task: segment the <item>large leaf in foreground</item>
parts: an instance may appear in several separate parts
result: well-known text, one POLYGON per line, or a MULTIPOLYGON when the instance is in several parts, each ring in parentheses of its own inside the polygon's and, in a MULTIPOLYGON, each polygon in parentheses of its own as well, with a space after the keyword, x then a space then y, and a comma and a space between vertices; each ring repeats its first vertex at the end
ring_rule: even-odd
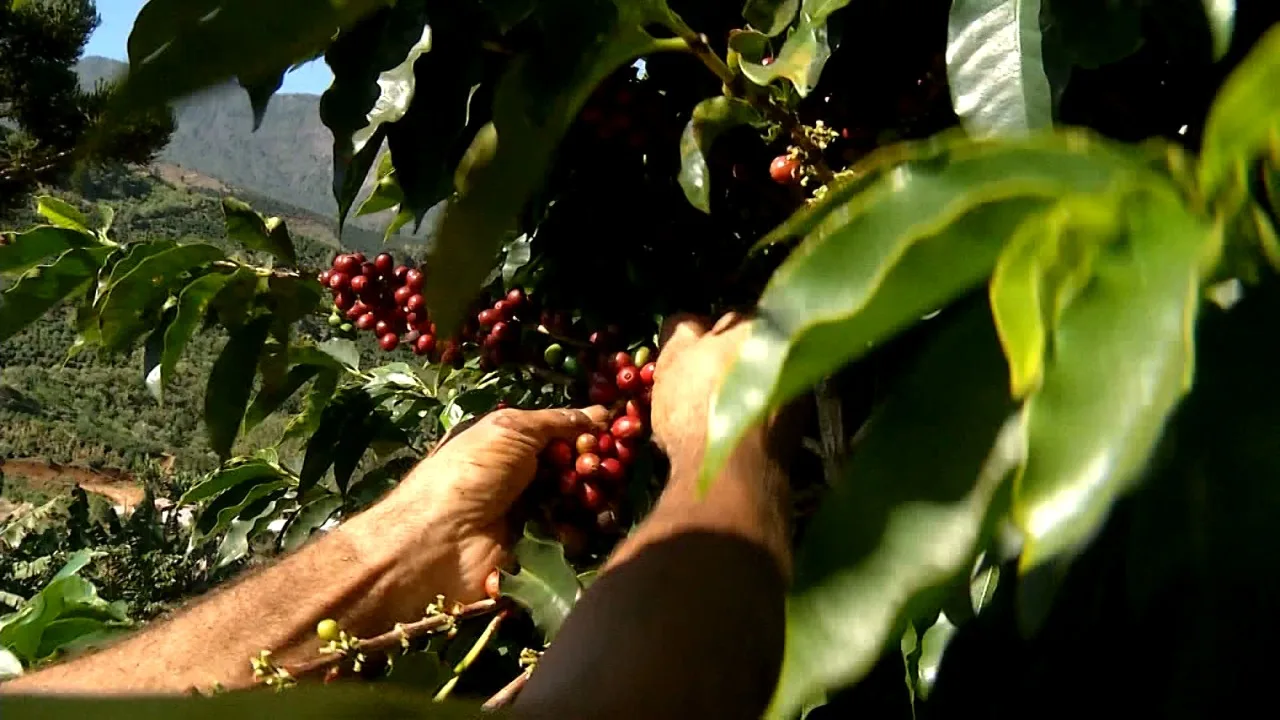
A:
POLYGON ((550 643, 576 602, 581 586, 573 569, 565 560, 563 547, 557 543, 536 538, 527 534, 515 545, 514 554, 520 565, 519 572, 513 575, 504 571, 500 583, 502 594, 513 599, 529 611, 534 624, 542 633, 546 642, 550 643))
POLYGON ((804 0, 800 8, 799 17, 777 54, 768 65, 743 58, 741 68, 744 75, 753 82, 760 85, 767 85, 779 78, 785 78, 791 82, 800 96, 806 96, 816 87, 826 62, 830 57, 831 49, 828 37, 827 20, 831 14, 849 4, 849 0, 804 0))
POLYGON ((1243 184, 1252 162, 1266 150, 1272 132, 1280 133, 1280 52, 1280 24, 1267 32, 1244 61, 1234 70, 1220 90, 1213 104, 1205 128, 1198 175, 1204 192, 1209 197, 1216 195, 1228 181, 1234 180, 1243 184))
POLYGON ((1172 192, 1135 195, 1127 205, 1127 239, 1104 249, 1096 259, 1093 278, 1065 311, 1052 333, 1052 353, 1041 389, 1032 395, 1025 408, 1028 431, 1028 458, 1015 483, 1013 518, 1025 536, 1020 565, 1026 571, 1058 555, 1074 551, 1096 534, 1113 502, 1136 480, 1160 434, 1166 418, 1190 386, 1193 367, 1193 328, 1199 302, 1199 282, 1202 269, 1217 256, 1219 236, 1184 207, 1179 197, 1172 192))
POLYGON ((104 299, 98 316, 103 346, 109 350, 120 350, 154 323, 154 316, 174 289, 172 285, 185 274, 197 268, 226 257, 220 249, 206 243, 180 246, 148 256, 112 285, 104 299))
POLYGON ((22 233, 14 233, 6 243, 0 244, 0 274, 20 274, 34 267, 44 260, 74 248, 88 247, 96 244, 92 236, 78 231, 59 227, 39 226, 22 233))
POLYGON ((425 288, 432 317, 446 334, 458 325, 467 306, 489 272, 501 246, 517 228, 518 217, 543 180, 559 142, 595 87, 616 68, 654 48, 654 40, 642 27, 666 19, 646 4, 630 0, 589 0, 570 13, 551 11, 542 16, 544 35, 555 40, 535 52, 515 58, 495 91, 492 124, 478 133, 463 162, 466 167, 460 186, 461 196, 449 205, 427 262, 430 267, 442 269, 425 288))
POLYGON ((211 369, 205 393, 204 418, 211 448, 222 458, 229 456, 248 404, 259 360, 272 320, 271 315, 262 315, 234 331, 211 369))
POLYGON ((337 30, 352 24, 374 9, 388 4, 388 0, 272 0, 151 0, 142 6, 128 39, 129 74, 115 96, 116 106, 128 109, 158 105, 234 78, 248 88, 266 87, 278 77, 281 69, 312 58, 330 43, 337 30))
POLYGON ((802 221, 791 225, 807 233, 803 241, 772 278, 761 299, 751 334, 713 403, 702 477, 704 483, 714 476, 747 428, 821 379, 924 316, 985 281, 1007 239, 1027 215, 1064 194, 1097 192, 1147 175, 1136 161, 1082 135, 1063 135, 1025 141, 926 143, 920 156, 885 173, 865 186, 854 180, 852 195, 834 187, 816 209, 804 212, 802 221))
POLYGON ((951 7, 948 31, 947 70, 955 111, 969 132, 978 137, 1019 135, 1052 126, 1053 117, 1051 93, 1041 49, 1040 0, 955 0, 951 7))
POLYGON ((710 213, 710 172, 708 161, 712 145, 721 134, 738 126, 759 123, 764 121, 755 108, 743 100, 721 96, 704 100, 695 107, 691 118, 683 131, 680 141, 681 167, 678 179, 686 197, 692 205, 706 213, 710 213))
POLYGON ((905 621, 938 603, 945 588, 971 569, 997 489, 1020 460, 1021 443, 1014 424, 1007 436, 1000 433, 1017 410, 1007 391, 1006 367, 987 311, 973 301, 947 326, 925 352, 917 368, 902 378, 900 388, 871 420, 854 450, 843 481, 834 488, 811 523, 796 560, 795 580, 788 604, 785 660, 770 717, 784 718, 824 692, 854 682, 870 670, 905 621))
POLYGON ((16 283, 0 294, 0 342, 5 341, 39 318, 59 303, 87 287, 95 278, 102 263, 112 250, 106 246, 90 249, 76 248, 63 252, 52 265, 33 268, 16 283))

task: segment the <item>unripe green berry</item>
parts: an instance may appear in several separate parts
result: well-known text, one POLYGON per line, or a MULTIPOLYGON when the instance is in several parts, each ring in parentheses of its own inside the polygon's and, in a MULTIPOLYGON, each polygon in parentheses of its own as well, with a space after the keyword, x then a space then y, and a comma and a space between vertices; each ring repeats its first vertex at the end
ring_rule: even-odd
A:
POLYGON ((332 327, 338 327, 342 325, 344 321, 343 317, 341 315, 334 313, 329 316, 328 320, 328 324, 332 327))
POLYGON ((635 351, 633 357, 634 365, 637 367, 642 367, 649 362, 651 355, 650 347, 644 346, 635 351))
POLYGON ((558 344, 551 344, 545 349, 543 357, 549 368, 558 369, 565 361, 565 354, 562 346, 558 344))
POLYGON ((340 332, 344 334, 349 334, 354 332, 354 326, 350 323, 343 323, 339 328, 340 332))
POLYGON ((333 641, 338 639, 340 635, 340 628, 337 622, 332 619, 324 619, 317 624, 316 631, 317 636, 323 641, 328 642, 333 641))
POLYGON ((562 371, 566 374, 572 376, 578 376, 581 371, 580 365, 576 357, 568 356, 563 359, 562 371))

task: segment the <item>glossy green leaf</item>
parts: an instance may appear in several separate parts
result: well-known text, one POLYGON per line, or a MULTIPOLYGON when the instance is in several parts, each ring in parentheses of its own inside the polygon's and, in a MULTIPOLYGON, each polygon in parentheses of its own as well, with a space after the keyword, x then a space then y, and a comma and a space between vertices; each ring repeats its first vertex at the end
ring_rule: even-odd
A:
POLYGON ((448 269, 434 276, 425 293, 433 317, 445 335, 459 324, 466 308, 493 266, 502 243, 517 231, 518 216, 543 181, 557 145, 595 87, 615 69, 654 48, 654 39, 642 29, 647 24, 667 19, 647 4, 589 0, 570 13, 548 12, 541 19, 545 35, 558 39, 535 53, 515 58, 494 92, 492 131, 479 133, 468 152, 471 157, 456 200, 451 201, 427 259, 428 266, 448 269))
POLYGON ((51 225, 85 234, 91 234, 87 217, 73 205, 53 196, 45 195, 37 198, 37 213, 46 219, 51 225))
POLYGON ((1221 60, 1230 49, 1235 25, 1237 0, 1201 0, 1203 5, 1212 41, 1214 60, 1221 60))
POLYGON ((1139 50, 1144 43, 1143 10, 1140 3, 1129 0, 1041 0, 1042 50, 1046 74, 1057 98, 1069 79, 1072 68, 1096 69, 1123 60, 1139 50))
POLYGON ((752 332, 713 403, 702 477, 704 484, 713 478, 746 429, 832 372, 986 280, 1007 239, 1030 212, 1041 210, 1061 195, 1104 191, 1121 182, 1160 181, 1134 158, 1112 151, 1109 145, 1082 135, 1062 135, 1022 141, 925 143, 913 159, 866 182, 855 180, 844 187, 833 187, 824 199, 784 226, 785 232, 800 231, 806 237, 772 278, 761 299, 752 332))
POLYGON ((948 31, 947 63, 948 75, 955 111, 970 134, 977 137, 1016 136, 1051 127, 1053 123, 1052 97, 1043 62, 1040 22, 1040 0, 955 0, 951 7, 948 31))
POLYGON ((710 170, 708 166, 708 158, 713 144, 719 135, 735 127, 762 123, 763 119, 755 108, 745 101, 721 96, 704 100, 695 107, 690 120, 683 131, 680 141, 681 167, 678 179, 686 197, 692 205, 706 213, 710 213, 710 170))
POLYGON ((0 246, 0 275, 17 275, 25 272, 48 258, 56 256, 70 249, 91 247, 96 244, 90 236, 78 231, 48 226, 38 226, 27 231, 13 234, 8 243, 0 246))
POLYGON ((102 345, 109 350, 120 350, 154 323, 156 314, 170 294, 178 290, 173 285, 186 273, 225 257, 221 250, 211 245, 194 244, 180 246, 146 257, 111 286, 103 300, 98 315, 102 345))
POLYGON ((773 61, 767 65, 745 59, 740 64, 743 74, 757 85, 767 85, 779 78, 785 78, 791 82, 800 96, 805 97, 816 87, 826 62, 831 54, 826 21, 831 14, 849 4, 849 0, 802 0, 798 19, 773 61))
POLYGON ((143 359, 143 377, 144 385, 157 403, 163 403, 163 383, 162 362, 166 333, 177 315, 176 303, 171 307, 167 308, 162 315, 158 324, 148 335, 144 344, 143 359))
POLYGON ((128 41, 129 73, 113 98, 118 112, 159 105, 235 78, 245 87, 260 87, 277 77, 281 69, 308 60, 330 44, 336 30, 350 26, 369 13, 388 4, 387 0, 277 0, 265 3, 254 0, 153 0, 144 4, 135 21, 128 41))
POLYGON ((229 565, 245 557, 249 552, 249 545, 252 533, 262 520, 275 513, 277 502, 273 501, 242 512, 231 522, 225 535, 217 548, 214 565, 219 568, 229 565))
POLYGON ((41 635, 41 640, 35 655, 41 658, 53 658, 63 653, 90 647, 103 647, 126 629, 96 618, 72 617, 56 620, 48 624, 41 635))
POLYGON ((246 514, 254 514, 258 508, 266 507, 272 502, 280 500, 293 487, 290 481, 281 475, 280 479, 270 480, 249 485, 243 485, 232 491, 223 493, 213 500, 202 512, 195 524, 190 543, 195 547, 228 530, 237 519, 246 514))
POLYGON ((997 261, 989 286, 990 304, 1011 371, 1011 393, 1021 399, 1038 386, 1043 376, 1048 328, 1055 326, 1062 313, 1089 280, 1099 248, 1117 231, 1117 209, 1113 203, 1091 198, 1068 198, 1046 213, 1026 219, 1013 236, 997 261))
POLYGON ((50 265, 33 268, 23 275, 17 282, 0 293, 0 342, 4 342, 63 301, 88 287, 93 281, 102 263, 111 252, 109 247, 88 248, 76 248, 65 251, 50 265))
POLYGON ((922 636, 920 642, 921 651, 918 668, 919 673, 916 684, 916 692, 922 700, 927 700, 937 677, 945 649, 958 628, 942 613, 937 620, 922 636))
POLYGON ((249 402, 258 363, 272 320, 271 315, 262 315, 232 332, 211 370, 205 391, 204 418, 211 448, 223 459, 229 456, 249 402))
POLYGON ((483 78, 484 54, 464 4, 440 4, 432 9, 431 22, 436 31, 431 52, 418 58, 413 68, 417 74, 430 79, 430 90, 407 98, 412 101, 402 115, 387 131, 387 143, 395 168, 396 181, 403 194, 401 211, 410 213, 415 221, 420 221, 430 208, 453 193, 454 166, 470 141, 472 132, 479 124, 471 100, 483 78))
POLYGON ((282 535, 281 548, 284 552, 291 552, 302 546, 310 537, 313 532, 320 527, 342 507, 344 501, 340 495, 327 494, 302 506, 289 522, 282 535))
POLYGON ((507 245, 501 273, 504 285, 509 288, 513 286, 513 282, 522 269, 526 267, 532 258, 532 239, 527 235, 522 235, 507 245))
POLYGON ((1007 393, 1007 370, 989 316, 979 302, 972 302, 953 319, 943 315, 945 326, 867 424, 853 448, 843 482, 834 486, 811 521, 796 557, 794 582, 787 606, 786 648, 780 680, 767 718, 787 718, 826 691, 848 686, 867 674, 909 619, 934 609, 957 580, 966 581, 977 554, 1001 510, 998 491, 1022 458, 1015 404, 1007 393))
POLYGON ((1134 484, 1162 430, 1166 418, 1191 384, 1194 348, 1192 334, 1199 301, 1199 279, 1203 269, 1216 258, 1220 237, 1183 205, 1175 190, 1134 196, 1126 205, 1126 241, 1105 248, 1096 260, 1093 279, 1067 308, 1052 331, 1053 359, 1047 364, 1043 386, 1025 404, 1029 456, 1014 485, 1013 519, 1025 537, 1019 565, 1025 572, 1059 555, 1074 552, 1097 532, 1114 501, 1134 484))
POLYGON ((213 299, 224 287, 231 276, 218 273, 210 273, 195 279, 183 289, 179 297, 176 316, 171 324, 165 329, 163 350, 160 367, 161 386, 167 386, 172 379, 177 368, 177 364, 190 340, 194 336, 205 316, 213 299))
POLYGON ((511 598, 527 610, 546 643, 550 643, 576 602, 581 586, 574 571, 565 559, 563 547, 559 543, 540 539, 526 533, 515 546, 514 554, 520 567, 518 573, 512 574, 503 571, 500 586, 503 596, 511 598))
POLYGON ((364 427, 374 408, 370 397, 361 390, 354 389, 338 396, 323 409, 317 427, 308 442, 302 468, 299 474, 299 492, 304 492, 316 485, 339 458, 343 458, 344 466, 348 462, 346 453, 351 453, 350 445, 339 448, 346 437, 364 427))
POLYGON ((473 720, 480 714, 476 703, 452 700, 433 704, 431 695, 380 684, 375 693, 362 683, 345 683, 327 686, 304 684, 284 692, 240 692, 216 693, 208 697, 183 696, 79 697, 72 695, 10 695, 4 700, 6 720, 47 720, 51 718, 83 717, 98 720, 157 720, 180 717, 184 720, 224 720, 228 718, 272 718, 276 720, 336 720, 356 717, 437 720, 473 720))
POLYGON ((359 359, 359 350, 353 341, 344 339, 332 339, 321 343, 316 347, 319 351, 329 356, 348 369, 358 371, 360 366, 359 359))
POLYGON ((252 250, 269 253, 289 265, 294 265, 297 261, 293 243, 284 220, 277 217, 267 218, 253 210, 251 206, 244 202, 228 196, 222 199, 222 208, 224 215, 228 239, 239 243, 252 250))
POLYGON ((126 248, 123 255, 110 267, 108 276, 99 292, 99 301, 104 299, 107 290, 127 275, 145 260, 153 256, 178 247, 177 243, 171 240, 157 240, 135 243, 126 248))
POLYGON ((775 36, 784 31, 795 17, 800 5, 799 0, 747 0, 743 10, 743 16, 752 27, 769 36, 775 36))
POLYGON ((1280 94, 1274 91, 1280 85, 1280 26, 1274 26, 1267 32, 1241 64, 1233 71, 1219 91, 1206 122, 1200 159, 1199 176, 1202 190, 1207 197, 1217 196, 1229 181, 1246 186, 1245 176, 1253 162, 1267 149, 1271 135, 1280 124, 1280 94))
POLYGON ((274 464, 259 460, 251 460, 243 463, 222 468, 212 473, 208 477, 185 492, 178 502, 179 505, 194 504, 214 497, 225 491, 245 483, 266 478, 277 479, 281 476, 281 469, 274 464))
POLYGON ((395 208, 403 201, 404 195, 397 181, 390 153, 384 153, 379 161, 378 168, 376 175, 377 180, 370 194, 355 211, 357 216, 372 214, 395 208))
POLYGON ((258 392, 244 417, 243 426, 245 433, 249 432, 282 406, 290 398, 317 375, 321 368, 314 365, 295 365, 288 372, 282 384, 269 392, 264 388, 258 392))
POLYGON ((326 368, 321 370, 307 395, 302 412, 293 418, 286 427, 281 441, 300 438, 309 438, 319 426, 323 412, 337 388, 339 377, 338 370, 326 368))
POLYGON ((416 80, 412 70, 413 62, 430 48, 432 33, 426 22, 425 1, 407 0, 379 10, 339 36, 324 56, 335 78, 321 99, 320 116, 334 136, 334 169, 333 188, 339 208, 339 224, 343 223, 383 142, 387 123, 401 118, 411 102, 416 80))

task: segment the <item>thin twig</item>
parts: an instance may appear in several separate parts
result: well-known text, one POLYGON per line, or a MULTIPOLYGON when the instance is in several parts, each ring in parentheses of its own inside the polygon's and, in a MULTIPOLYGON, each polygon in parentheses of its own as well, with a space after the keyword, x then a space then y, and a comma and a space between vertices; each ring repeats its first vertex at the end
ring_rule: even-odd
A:
POLYGON ((441 689, 434 698, 434 702, 441 702, 447 699, 463 674, 481 653, 495 635, 502 622, 510 613, 510 609, 504 609, 494 616, 465 656, 454 668, 454 675, 441 689))
POLYGON ((482 706, 483 711, 494 711, 510 705, 526 685, 532 673, 534 668, 530 667, 524 671, 487 700, 482 706))
POLYGON ((449 626, 454 622, 491 613, 503 608, 506 604, 490 599, 486 599, 458 607, 454 612, 433 614, 415 622, 398 625, 395 629, 369 638, 355 640, 347 651, 324 654, 309 660, 283 667, 295 678, 320 671, 338 664, 357 653, 383 652, 402 646, 405 642, 431 633, 449 626))

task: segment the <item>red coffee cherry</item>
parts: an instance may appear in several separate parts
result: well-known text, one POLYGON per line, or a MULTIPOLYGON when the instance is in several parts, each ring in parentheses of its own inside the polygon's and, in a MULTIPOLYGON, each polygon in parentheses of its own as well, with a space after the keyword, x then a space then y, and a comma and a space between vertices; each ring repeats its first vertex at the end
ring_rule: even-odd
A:
POLYGON ((347 273, 339 272, 331 272, 329 280, 329 287, 333 290, 343 290, 349 288, 350 277, 347 273))
POLYGON ((377 320, 374 326, 374 333, 380 338, 389 333, 393 332, 393 327, 390 322, 383 320, 377 320))
POLYGON ((485 583, 485 591, 487 596, 494 600, 500 599, 501 595, 500 586, 501 574, 499 570, 495 568, 487 577, 485 583))
POLYGON ((506 302, 518 309, 519 307, 523 306, 527 298, 522 288, 514 288, 506 294, 506 302))
POLYGON ((331 275, 331 270, 326 270, 319 273, 317 277, 318 282, 324 287, 328 287, 329 279, 331 275))
POLYGON ((391 254, 385 253, 381 253, 375 257, 373 263, 374 267, 378 273, 383 274, 392 273, 394 268, 394 260, 391 254))
POLYGON ((515 305, 509 303, 504 300, 500 300, 494 303, 493 309, 498 312, 503 320, 511 321, 515 316, 515 305))
POLYGON ((399 336, 392 332, 388 332, 388 333, 381 335, 379 339, 379 346, 385 351, 389 352, 394 350, 399 344, 399 336))
POLYGON ((617 388, 613 381, 606 378, 603 382, 592 382, 588 390, 588 399, 592 404, 601 405, 608 405, 614 402, 617 398, 617 388))
POLYGON ((577 472, 573 468, 568 468, 561 471, 557 479, 558 488, 561 494, 567 496, 572 496, 576 494, 579 486, 580 478, 577 472))
POLYGON ((608 481, 615 484, 621 483, 625 476, 625 471, 621 462, 615 458, 607 458, 601 461, 601 475, 608 481))
POLYGON ((645 408, 647 408, 635 399, 631 399, 627 401, 625 408, 625 415, 644 420, 647 413, 645 408))
POLYGON ((351 255, 339 255, 335 260, 332 267, 335 272, 339 272, 349 276, 356 274, 359 270, 362 261, 357 259, 351 255))
POLYGON ((407 270, 404 280, 405 284, 404 286, 410 288, 412 292, 416 292, 421 291, 424 285, 425 278, 422 272, 415 268, 407 270))
POLYGON ((801 177, 801 168, 802 164, 799 159, 786 155, 780 155, 773 160, 770 165, 770 176, 776 182, 783 185, 794 185, 798 183, 801 177))
POLYGON ((583 433, 576 438, 575 445, 576 452, 580 455, 595 453, 600 450, 600 445, 598 437, 592 433, 583 433))
POLYGON ((584 508, 595 513, 604 507, 604 496, 593 483, 584 481, 579 488, 579 498, 584 508))
POLYGON ((407 312, 411 313, 419 311, 425 307, 425 300, 422 294, 414 294, 409 297, 405 303, 405 308, 407 312))
POLYGON ((369 278, 364 275, 357 275, 349 280, 349 286, 352 291, 358 294, 364 294, 368 288, 369 278))
POLYGON ((498 311, 491 308, 487 308, 479 313, 477 317, 478 322, 481 328, 490 328, 501 319, 501 315, 498 311))
POLYGON ((632 441, 615 438, 614 445, 614 452, 617 458, 625 467, 634 461, 636 453, 635 447, 632 441))
POLYGON ((614 455, 615 438, 608 432, 603 432, 598 435, 596 439, 596 452, 603 457, 614 455))
POLYGON ((402 306, 406 304, 410 297, 417 293, 415 290, 407 285, 396 288, 393 297, 394 301, 397 306, 402 306))
POLYGON ((356 319, 355 324, 356 327, 361 330, 370 330, 374 328, 378 322, 376 316, 372 313, 366 313, 361 315, 356 319))
POLYGON ((616 379, 616 385, 621 391, 629 393, 639 390, 642 386, 642 382, 638 370, 633 366, 622 366, 617 372, 616 379))
POLYGON ((579 454, 575 464, 575 469, 580 477, 586 478, 594 476, 600 470, 601 464, 601 460, 598 455, 591 453, 579 454))
POLYGON ((335 306, 340 310, 346 310, 351 308, 356 301, 354 294, 347 290, 335 292, 333 301, 335 306))
POLYGON ((652 386, 654 382, 654 378, 656 370, 656 363, 650 362, 643 366, 640 370, 640 378, 643 384, 648 386, 652 386))
POLYGON ((435 337, 429 334, 423 334, 418 337, 414 345, 414 352, 418 355, 429 355, 435 348, 435 337))
POLYGON ((615 372, 622 368, 634 365, 631 355, 629 353, 620 351, 609 358, 609 365, 608 369, 615 372))
POLYGON ((616 439, 623 440, 635 439, 643 435, 645 431, 645 425, 643 421, 637 418, 625 415, 615 419, 611 427, 611 432, 616 439))
POLYGON ((560 439, 554 439, 549 444, 545 452, 547 459, 554 467, 562 469, 569 468, 574 465, 575 455, 575 449, 566 440, 560 439))
POLYGON ((410 269, 408 266, 400 265, 395 267, 392 273, 392 278, 399 283, 403 283, 410 269))

